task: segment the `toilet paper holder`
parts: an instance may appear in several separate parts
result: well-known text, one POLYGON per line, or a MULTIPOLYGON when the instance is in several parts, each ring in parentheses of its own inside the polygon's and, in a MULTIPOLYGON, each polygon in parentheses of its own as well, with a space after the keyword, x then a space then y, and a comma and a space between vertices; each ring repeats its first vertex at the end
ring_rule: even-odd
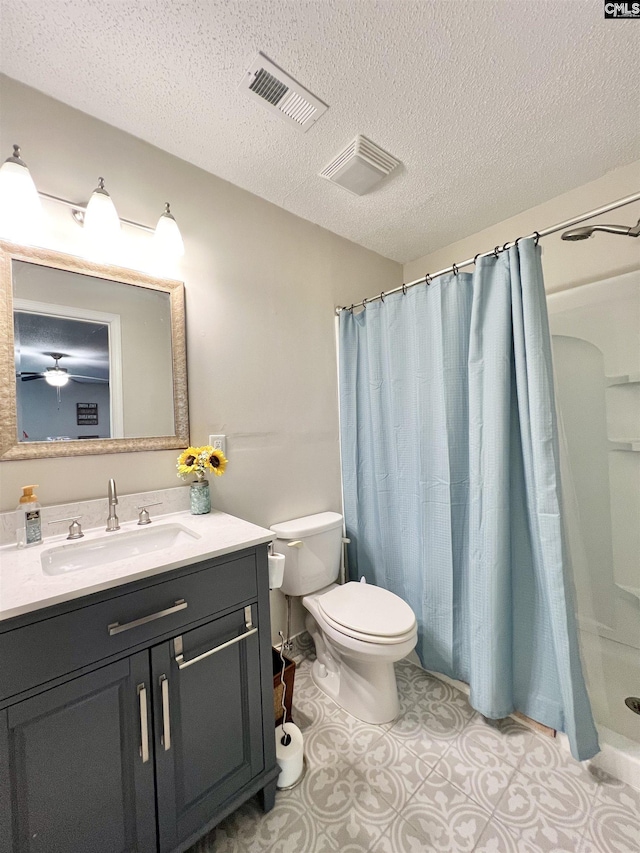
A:
POLYGON ((283 718, 282 723, 276 729, 276 758, 281 770, 276 784, 279 790, 290 790, 300 784, 306 772, 306 762, 304 757, 303 738, 299 727, 287 720, 287 710, 285 702, 286 685, 284 680, 286 661, 284 654, 285 639, 283 634, 280 630, 281 646, 279 653, 281 664, 280 680, 283 690, 281 701, 282 702, 283 718))

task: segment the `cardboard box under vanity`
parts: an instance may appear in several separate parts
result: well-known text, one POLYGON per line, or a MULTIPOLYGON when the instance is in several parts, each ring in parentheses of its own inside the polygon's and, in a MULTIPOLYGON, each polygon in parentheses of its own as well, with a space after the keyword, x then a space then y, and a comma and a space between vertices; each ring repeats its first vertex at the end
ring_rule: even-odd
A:
POLYGON ((273 683, 274 687, 274 708, 275 722, 276 726, 280 724, 283 718, 282 699, 283 689, 285 694, 285 704, 288 721, 293 722, 292 717, 292 702, 295 672, 295 662, 285 656, 284 685, 284 689, 281 680, 282 663, 278 649, 272 648, 273 683))

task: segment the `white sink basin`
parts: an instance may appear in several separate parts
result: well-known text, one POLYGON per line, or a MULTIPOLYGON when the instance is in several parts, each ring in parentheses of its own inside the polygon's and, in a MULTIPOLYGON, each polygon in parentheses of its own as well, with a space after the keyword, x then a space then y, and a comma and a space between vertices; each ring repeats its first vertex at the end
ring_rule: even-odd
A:
POLYGON ((122 533, 117 531, 98 538, 79 543, 71 543, 51 548, 42 552, 41 559, 43 572, 48 575, 59 575, 82 570, 121 560, 128 560, 137 556, 171 548, 181 543, 200 538, 200 535, 177 523, 169 523, 122 533))

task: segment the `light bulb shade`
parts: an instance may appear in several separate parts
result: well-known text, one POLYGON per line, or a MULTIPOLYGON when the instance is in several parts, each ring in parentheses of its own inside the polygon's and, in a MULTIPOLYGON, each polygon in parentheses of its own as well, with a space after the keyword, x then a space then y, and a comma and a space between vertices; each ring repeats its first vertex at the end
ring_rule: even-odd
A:
POLYGON ((182 236, 176 221, 170 211, 168 202, 165 207, 165 212, 160 216, 154 234, 154 247, 158 253, 166 257, 175 258, 183 257, 185 251, 182 236))
POLYGON ((119 240, 121 223, 112 200, 104 188, 104 181, 100 177, 99 185, 90 197, 84 216, 84 229, 86 238, 94 247, 106 252, 116 246, 119 240))
POLYGON ((20 243, 27 244, 38 243, 42 237, 43 215, 41 202, 35 185, 26 164, 20 159, 18 146, 14 146, 14 155, 6 160, 0 168, 0 237, 20 243))
POLYGON ((45 379, 48 384, 54 387, 63 387, 68 383, 69 377, 66 371, 60 368, 48 368, 45 374, 45 379))

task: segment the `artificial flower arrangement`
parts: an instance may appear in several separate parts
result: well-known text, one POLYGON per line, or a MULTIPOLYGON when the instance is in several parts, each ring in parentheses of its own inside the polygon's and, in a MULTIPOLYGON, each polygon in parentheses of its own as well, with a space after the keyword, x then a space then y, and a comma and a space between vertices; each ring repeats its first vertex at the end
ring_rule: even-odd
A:
POLYGON ((211 471, 217 476, 222 476, 225 472, 228 461, 223 452, 208 445, 200 447, 189 447, 179 455, 176 466, 178 472, 177 476, 185 480, 189 475, 194 474, 197 482, 203 481, 207 472, 211 471))

